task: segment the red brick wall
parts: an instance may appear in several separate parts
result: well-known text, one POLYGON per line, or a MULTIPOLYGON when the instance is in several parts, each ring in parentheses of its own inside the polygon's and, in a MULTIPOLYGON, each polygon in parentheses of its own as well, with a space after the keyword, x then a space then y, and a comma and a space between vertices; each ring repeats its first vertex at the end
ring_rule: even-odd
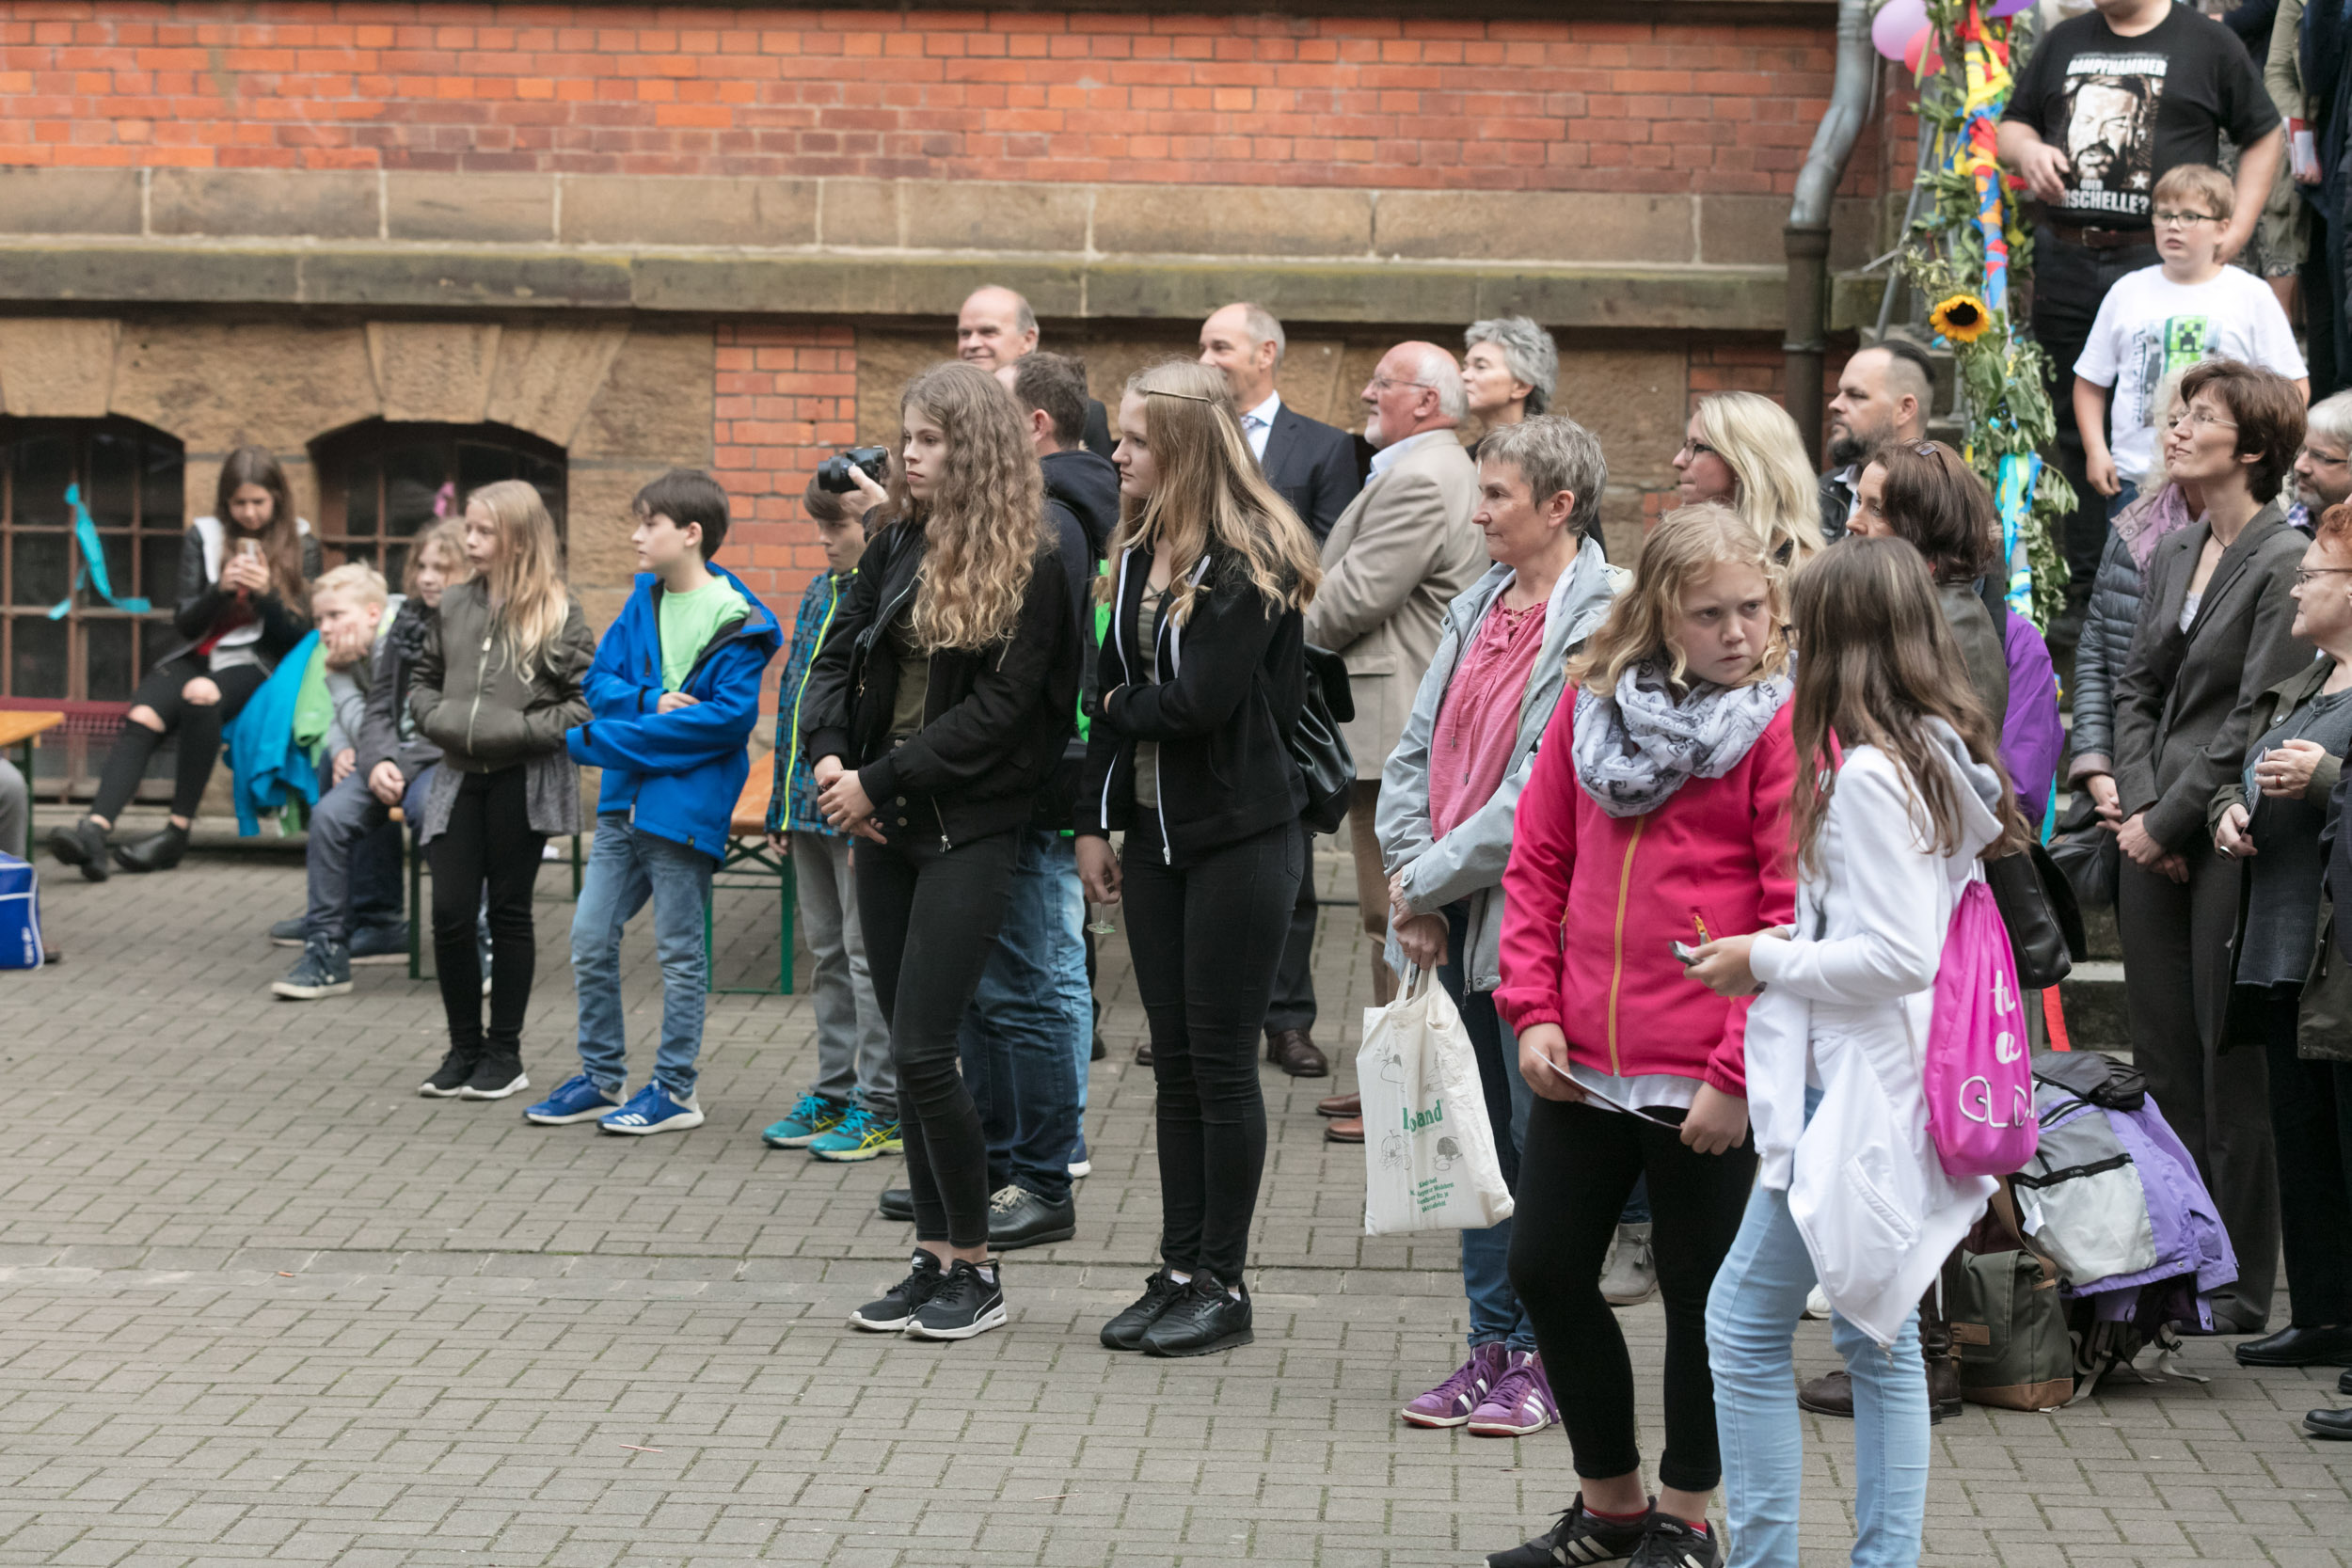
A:
MULTIPOLYGON (((1788 26, 935 11, 914 13, 498 5, 144 4, 132 0, 15 0, 0 17, 0 164, 440 169, 1442 186, 1473 178, 1486 187, 1786 194, 1820 115, 1834 69, 1829 30, 1788 26)), ((1879 160, 1865 153, 1846 182, 1850 195, 1876 188, 1879 160)))

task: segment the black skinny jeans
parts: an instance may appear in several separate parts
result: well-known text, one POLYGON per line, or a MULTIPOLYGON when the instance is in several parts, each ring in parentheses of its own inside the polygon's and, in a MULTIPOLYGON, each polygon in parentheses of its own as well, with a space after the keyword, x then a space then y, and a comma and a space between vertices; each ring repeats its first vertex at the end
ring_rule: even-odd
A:
POLYGON ((133 694, 132 704, 148 705, 165 723, 162 733, 128 720, 104 762, 90 813, 113 824, 133 798, 154 751, 175 733, 178 737, 171 815, 193 819, 219 752, 223 727, 236 717, 267 678, 268 672, 248 663, 211 673, 204 657, 191 654, 162 662, 144 677, 133 694), (190 680, 208 675, 219 689, 222 700, 210 705, 189 703, 181 693, 190 680))
POLYGON ((484 1044, 482 982, 475 935, 485 899, 492 957, 488 1050, 516 1055, 533 978, 535 945, 532 898, 547 836, 531 829, 525 767, 519 765, 486 773, 463 773, 445 830, 427 847, 433 874, 432 921, 436 964, 453 1047, 472 1050, 484 1044))
POLYGON ((1257 1069, 1258 1048, 1305 863, 1304 835, 1287 822, 1248 838, 1168 863, 1155 815, 1138 811, 1122 856, 1122 903, 1137 992, 1147 1011, 1157 1095, 1156 1135, 1163 1196, 1162 1260, 1176 1272, 1210 1274, 1228 1286, 1240 1286, 1265 1154, 1266 1115, 1257 1069))
POLYGON ((2268 1066, 2268 1096, 2275 1138, 2281 1207, 2281 1233, 2293 1326, 2310 1328, 2352 1324, 2352 1064, 2298 1057, 2297 1002, 2281 998, 2263 1003, 2262 1027, 2268 1066))
POLYGON ((1538 1097, 1532 1110, 1518 1174, 1509 1275, 1535 1332, 1581 1477, 1600 1481, 1639 1471, 1640 1460, 1630 1361, 1617 1320, 1598 1289, 1605 1258, 1635 1180, 1645 1178, 1656 1226, 1653 1254, 1667 1320, 1663 1382, 1666 1443, 1657 1472, 1663 1486, 1705 1493, 1722 1480, 1712 1383, 1705 1334, 1705 1309, 1714 1276, 1739 1231, 1756 1167, 1752 1140, 1720 1155, 1700 1155, 1679 1142, 1678 1131, 1630 1115, 1538 1097))
POLYGON ((999 934, 1019 847, 1018 831, 995 833, 945 849, 919 830, 903 830, 898 842, 856 841, 853 851, 860 917, 875 994, 890 1030, 917 1240, 963 1249, 986 1246, 990 1203, 986 1138, 977 1103, 960 1070, 960 1032, 999 934))

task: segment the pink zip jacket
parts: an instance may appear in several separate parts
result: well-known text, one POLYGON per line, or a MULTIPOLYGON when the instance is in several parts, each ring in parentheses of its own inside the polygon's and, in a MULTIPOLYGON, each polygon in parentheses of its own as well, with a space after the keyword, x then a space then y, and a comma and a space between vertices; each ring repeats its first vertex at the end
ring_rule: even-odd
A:
POLYGON ((1505 874, 1498 1010, 1516 1031, 1549 1022, 1563 1028, 1573 1059, 1613 1075, 1668 1074, 1702 1080, 1728 1095, 1745 1099, 1744 1026, 1750 1001, 1724 999, 1688 976, 1671 946, 1752 932, 1791 921, 1796 904, 1786 813, 1795 773, 1790 712, 1786 704, 1739 764, 1720 779, 1690 778, 1659 809, 1641 816, 1613 817, 1593 801, 1577 778, 1573 756, 1573 693, 1556 710, 1518 806, 1513 847, 1505 874))

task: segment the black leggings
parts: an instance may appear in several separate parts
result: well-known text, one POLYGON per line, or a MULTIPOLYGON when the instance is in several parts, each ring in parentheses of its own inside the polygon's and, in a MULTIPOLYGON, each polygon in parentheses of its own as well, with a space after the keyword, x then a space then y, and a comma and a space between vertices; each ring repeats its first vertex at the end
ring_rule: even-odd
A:
POLYGON ((223 727, 235 718, 266 679, 269 672, 248 663, 212 673, 204 657, 191 654, 162 662, 146 675, 133 693, 132 704, 151 707, 165 725, 161 733, 128 720, 104 761, 90 814, 113 824, 133 798, 154 751, 176 732, 178 738, 171 815, 193 819, 218 755, 223 727), (222 693, 218 704, 199 705, 188 702, 181 693, 189 681, 208 674, 222 693))
POLYGON ((1634 1182, 1645 1176, 1656 1226, 1653 1256, 1667 1319, 1663 1381, 1666 1442, 1657 1475, 1664 1487, 1705 1493, 1721 1481, 1721 1465, 1704 1316, 1710 1286, 1740 1228, 1756 1165, 1752 1141, 1721 1155, 1701 1155, 1679 1143, 1678 1131, 1622 1113, 1539 1098, 1534 1103, 1520 1163, 1509 1266, 1512 1283, 1535 1331, 1580 1476, 1599 1481, 1639 1471, 1640 1462, 1631 1363, 1615 1315, 1598 1290, 1604 1259, 1634 1182))
POLYGON ((476 943, 485 890, 492 958, 488 1049, 516 1055, 533 978, 535 948, 532 898, 547 838, 529 825, 527 768, 520 765, 491 772, 462 774, 446 827, 427 847, 433 875, 432 920, 436 965, 453 1047, 470 1050, 484 1044, 480 962, 476 943))
POLYGON ((860 917, 875 994, 890 1030, 916 1239, 965 1249, 986 1246, 990 1206, 987 1145, 977 1103, 960 1070, 959 1035, 998 937, 1019 847, 1019 833, 1009 830, 944 849, 918 831, 903 830, 897 843, 856 842, 853 853, 860 917))
POLYGON ((1170 864, 1164 859, 1156 816, 1139 811, 1122 859, 1122 902, 1136 989, 1147 1012, 1157 1092, 1156 1142, 1163 1194, 1162 1260, 1179 1273, 1207 1272, 1228 1286, 1240 1285, 1265 1155, 1266 1119, 1258 1068, 1258 1048, 1305 863, 1304 837, 1291 822, 1170 864))

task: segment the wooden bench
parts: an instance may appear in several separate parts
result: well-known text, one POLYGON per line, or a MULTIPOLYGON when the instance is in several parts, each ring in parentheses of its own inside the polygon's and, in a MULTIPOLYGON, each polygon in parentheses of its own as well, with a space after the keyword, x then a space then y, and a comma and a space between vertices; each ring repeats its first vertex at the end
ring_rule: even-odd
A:
POLYGON ((132 704, 126 703, 0 696, 0 733, 8 736, 0 747, 23 746, 24 768, 28 790, 34 790, 32 733, 55 732, 55 738, 62 742, 66 752, 56 780, 60 801, 69 799, 72 781, 79 775, 92 747, 111 741, 121 731, 132 704))
POLYGON ((778 896, 779 971, 774 987, 721 987, 717 982, 712 905, 706 903, 706 948, 709 990, 715 994, 791 995, 796 886, 791 858, 777 853, 766 844, 766 823, 773 784, 773 756, 755 756, 745 784, 732 810, 727 849, 713 876, 713 889, 760 891, 773 887, 778 896))

